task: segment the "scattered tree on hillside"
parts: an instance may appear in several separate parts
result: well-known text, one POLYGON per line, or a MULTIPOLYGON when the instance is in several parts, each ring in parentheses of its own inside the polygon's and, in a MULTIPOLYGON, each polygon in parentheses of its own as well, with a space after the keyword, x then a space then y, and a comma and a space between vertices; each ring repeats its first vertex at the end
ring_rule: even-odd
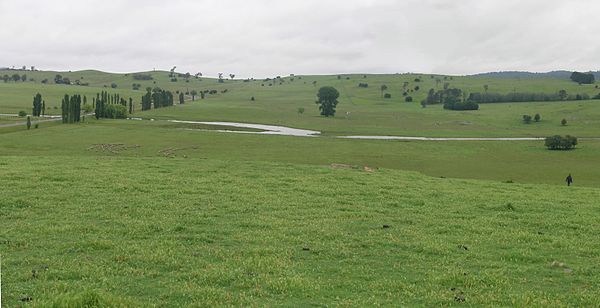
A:
POLYGON ((522 118, 524 123, 526 124, 530 124, 532 120, 532 117, 529 115, 523 115, 522 118))
POLYGON ((562 119, 561 121, 561 125, 564 126, 566 126, 568 122, 567 121, 566 119, 562 119))
POLYGON ((198 93, 196 90, 192 90, 190 93, 190 94, 192 97, 192 101, 195 101, 195 97, 199 94, 198 93))
POLYGON ((535 113, 534 120, 536 122, 540 122, 541 118, 540 114, 538 112, 536 115, 535 113))
POLYGON ((321 111, 321 115, 328 117, 330 116, 334 116, 336 111, 336 107, 338 103, 338 99, 340 94, 335 88, 327 86, 320 88, 317 95, 318 99, 315 103, 319 105, 319 110, 321 111))
POLYGON ((182 91, 179 95, 179 102, 180 104, 184 104, 185 100, 184 102, 184 94, 182 91))
POLYGON ((28 131, 31 127, 31 117, 29 116, 27 116, 27 120, 26 124, 28 131))
POLYGON ((388 87, 387 85, 382 85, 380 88, 382 98, 384 95, 384 90, 385 92, 388 88, 388 87))

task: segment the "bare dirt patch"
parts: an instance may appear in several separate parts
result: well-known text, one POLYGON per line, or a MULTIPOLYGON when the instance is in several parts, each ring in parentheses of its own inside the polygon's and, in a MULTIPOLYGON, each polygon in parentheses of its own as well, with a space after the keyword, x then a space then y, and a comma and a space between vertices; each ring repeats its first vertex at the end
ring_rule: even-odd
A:
POLYGON ((105 152, 113 154, 119 154, 124 151, 135 148, 139 148, 141 146, 137 145, 128 145, 120 143, 117 143, 113 144, 94 144, 89 147, 88 150, 92 151, 101 152, 105 152))

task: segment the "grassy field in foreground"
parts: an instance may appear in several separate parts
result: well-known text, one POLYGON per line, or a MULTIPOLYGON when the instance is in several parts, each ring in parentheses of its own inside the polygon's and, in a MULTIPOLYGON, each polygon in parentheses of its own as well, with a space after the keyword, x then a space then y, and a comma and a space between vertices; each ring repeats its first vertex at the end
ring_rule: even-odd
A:
POLYGON ((397 305, 444 306, 458 304, 506 306, 595 306, 600 295, 598 265, 600 246, 597 242, 599 189, 494 183, 481 181, 441 179, 386 169, 371 173, 358 170, 301 165, 174 158, 91 157, 70 155, 62 156, 3 156, 0 165, 1 207, 0 252, 2 256, 3 304, 9 307, 22 306, 20 299, 29 296, 35 305, 70 304, 74 307, 94 303, 104 306, 281 306, 335 305, 346 306, 397 305))
POLYGON ((172 154, 177 157, 220 159, 240 161, 256 161, 326 165, 334 163, 416 171, 436 177, 470 178, 527 183, 540 183, 564 185, 564 179, 569 172, 574 174, 576 186, 600 187, 599 169, 600 161, 600 141, 582 140, 576 151, 547 151, 542 142, 477 142, 473 141, 457 142, 409 142, 370 140, 342 140, 330 136, 314 138, 228 134, 223 133, 183 130, 184 126, 158 121, 123 121, 105 120, 97 121, 88 119, 87 123, 79 125, 67 125, 44 123, 39 128, 28 131, 23 127, 13 128, 11 133, 2 133, 5 129, 0 130, 0 156, 78 156, 87 157, 91 160, 98 156, 158 157, 172 154), (123 144, 129 148, 119 149, 114 153, 110 149, 93 148, 94 144, 123 144))

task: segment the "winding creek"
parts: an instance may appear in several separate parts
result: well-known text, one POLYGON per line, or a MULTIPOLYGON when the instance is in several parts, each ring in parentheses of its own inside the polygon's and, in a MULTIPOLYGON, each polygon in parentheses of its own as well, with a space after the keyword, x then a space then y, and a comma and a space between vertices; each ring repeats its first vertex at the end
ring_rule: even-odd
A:
MULTIPOLYGON (((197 124, 213 126, 218 126, 234 128, 256 129, 261 131, 243 131, 227 129, 187 129, 190 130, 212 131, 224 133, 257 134, 268 135, 277 135, 303 137, 316 137, 320 136, 321 132, 317 131, 270 125, 255 124, 234 122, 205 122, 191 121, 169 120, 169 122, 187 124, 197 124)), ((450 137, 446 138, 438 137, 424 137, 402 136, 358 136, 338 136, 335 138, 346 139, 377 140, 393 140, 416 141, 541 141, 545 138, 533 137, 511 138, 494 138, 484 137, 478 138, 450 137)))

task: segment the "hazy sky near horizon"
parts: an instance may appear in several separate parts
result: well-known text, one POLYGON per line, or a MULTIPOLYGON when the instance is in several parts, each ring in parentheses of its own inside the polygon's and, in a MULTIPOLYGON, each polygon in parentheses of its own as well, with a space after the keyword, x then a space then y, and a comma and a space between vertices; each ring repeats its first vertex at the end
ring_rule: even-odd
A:
POLYGON ((241 77, 263 77, 288 74, 381 73, 411 72, 457 74, 513 70, 546 71, 562 69, 587 71, 599 69, 600 43, 596 36, 600 31, 600 24, 594 20, 600 12, 600 1, 592 0, 287 0, 125 0, 121 1, 75 0, 38 1, 34 0, 0 0, 0 43, 0 67, 36 66, 41 69, 71 70, 96 69, 114 72, 146 71, 154 69, 167 70, 176 65, 179 72, 202 72, 207 76, 234 73, 241 77))

